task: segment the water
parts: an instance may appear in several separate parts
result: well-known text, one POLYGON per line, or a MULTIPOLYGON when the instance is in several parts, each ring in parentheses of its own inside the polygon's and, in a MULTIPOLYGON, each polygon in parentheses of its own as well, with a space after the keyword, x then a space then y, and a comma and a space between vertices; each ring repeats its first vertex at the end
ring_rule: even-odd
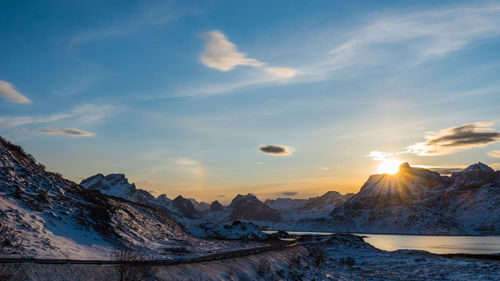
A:
MULTIPOLYGON (((357 234, 365 237, 364 240, 375 247, 383 250, 392 251, 402 249, 406 249, 425 250, 433 253, 440 254, 465 253, 470 254, 483 254, 500 253, 500 236, 441 236, 419 235, 403 235, 381 234, 357 234)), ((328 235, 334 233, 320 232, 297 232, 289 231, 290 234, 299 235, 328 235)), ((275 231, 266 231, 266 233, 272 233, 275 231)))

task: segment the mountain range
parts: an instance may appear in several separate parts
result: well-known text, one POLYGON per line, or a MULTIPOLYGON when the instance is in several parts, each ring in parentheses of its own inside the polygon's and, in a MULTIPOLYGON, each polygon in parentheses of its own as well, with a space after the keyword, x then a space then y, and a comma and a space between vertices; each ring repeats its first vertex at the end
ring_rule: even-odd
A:
POLYGON ((399 166, 399 172, 393 175, 387 174, 371 175, 358 193, 341 194, 335 191, 330 191, 321 196, 305 199, 279 198, 262 202, 254 194, 238 195, 225 207, 216 200, 210 204, 178 196, 172 201, 165 195, 154 197, 145 190, 138 189, 121 174, 113 174, 106 176, 99 174, 82 181, 81 186, 136 202, 165 209, 179 223, 188 229, 194 229, 198 224, 208 222, 219 224, 237 220, 249 221, 267 228, 310 231, 315 230, 350 232, 459 235, 500 234, 500 171, 496 171, 482 163, 474 164, 449 176, 442 176, 438 173, 422 168, 411 167, 407 162, 399 166), (201 204, 204 206, 203 210, 195 207, 201 204))

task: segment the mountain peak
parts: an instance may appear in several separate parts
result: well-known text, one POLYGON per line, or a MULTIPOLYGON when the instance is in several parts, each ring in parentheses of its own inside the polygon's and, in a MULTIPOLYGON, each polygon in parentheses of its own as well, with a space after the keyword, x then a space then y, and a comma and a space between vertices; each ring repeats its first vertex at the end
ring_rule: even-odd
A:
POLYGON ((168 198, 166 194, 162 194, 160 195, 155 199, 162 201, 171 201, 170 198, 168 198))
POLYGON ((230 205, 233 209, 230 215, 231 220, 239 219, 252 220, 260 220, 275 221, 279 219, 279 215, 278 211, 268 206, 257 198, 255 195, 248 193, 247 195, 243 195, 239 194, 233 199, 230 205))
POLYGON ((182 200, 187 200, 192 203, 190 200, 186 199, 181 195, 179 195, 175 198, 173 199, 177 201, 182 200))
POLYGON ((250 193, 249 193, 245 195, 238 194, 232 201, 231 204, 232 205, 236 204, 242 201, 249 201, 260 202, 260 200, 254 195, 250 193))
POLYGON ((223 209, 223 207, 218 200, 216 200, 211 203, 210 208, 209 210, 212 211, 219 211, 223 209))
POLYGON ((492 168, 485 164, 481 162, 479 162, 469 166, 461 172, 466 172, 464 173, 473 172, 484 172, 493 173, 494 171, 492 168))
POLYGON ((406 162, 402 163, 399 167, 399 171, 404 170, 411 169, 411 168, 408 162, 406 162))

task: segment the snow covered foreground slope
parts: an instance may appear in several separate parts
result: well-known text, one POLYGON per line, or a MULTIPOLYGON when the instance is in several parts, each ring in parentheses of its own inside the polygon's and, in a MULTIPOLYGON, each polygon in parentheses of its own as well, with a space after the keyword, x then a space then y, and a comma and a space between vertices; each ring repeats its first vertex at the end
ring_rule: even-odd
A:
POLYGON ((48 172, 30 155, 25 153, 21 148, 0 138, 0 221, 12 228, 24 239, 25 256, 44 257, 93 259, 98 258, 110 258, 114 248, 124 246, 145 250, 149 256, 173 257, 167 249, 181 248, 194 254, 214 251, 218 249, 232 247, 231 243, 195 239, 184 231, 177 223, 158 209, 102 194, 98 191, 88 190, 54 173, 48 172))
MULTIPOLYGON (((195 280, 204 281, 225 280, 229 281, 256 280, 291 280, 310 281, 327 280, 360 281, 371 280, 375 281, 396 280, 426 281, 431 280, 500 280, 500 262, 493 260, 481 260, 469 258, 447 258, 423 251, 402 250, 391 252, 383 251, 375 248, 363 241, 361 237, 348 234, 337 234, 329 236, 306 238, 303 245, 282 251, 272 251, 238 258, 219 261, 169 266, 155 266, 148 269, 148 280, 195 280)), ((73 280, 78 281, 97 280, 116 280, 115 268, 106 266, 24 264, 22 269, 29 281, 60 281, 73 280)))

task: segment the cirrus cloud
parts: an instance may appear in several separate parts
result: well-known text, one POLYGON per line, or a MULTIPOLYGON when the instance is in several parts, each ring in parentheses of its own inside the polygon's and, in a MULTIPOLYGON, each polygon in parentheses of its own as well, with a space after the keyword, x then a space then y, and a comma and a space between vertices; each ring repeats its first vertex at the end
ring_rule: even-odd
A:
POLYGON ((266 72, 271 74, 277 76, 285 78, 290 78, 295 76, 296 74, 296 70, 290 68, 278 67, 268 67, 264 69, 266 72))
POLYGON ((42 129, 38 130, 40 133, 54 135, 64 135, 72 137, 90 137, 95 135, 95 133, 84 131, 74 128, 61 128, 57 129, 42 129))
POLYGON ((264 153, 278 156, 282 156, 291 155, 293 151, 293 148, 287 146, 281 145, 262 145, 259 147, 259 151, 264 153))
POLYGON ((477 122, 444 129, 436 133, 431 131, 426 137, 426 141, 414 144, 408 147, 408 152, 423 156, 445 155, 453 153, 457 151, 471 148, 485 146, 492 143, 500 141, 500 132, 488 127, 494 124, 491 122, 477 122))
POLYGON ((2 97, 11 102, 18 103, 28 104, 31 103, 31 100, 16 90, 14 86, 8 82, 0 80, 0 97, 2 97))

